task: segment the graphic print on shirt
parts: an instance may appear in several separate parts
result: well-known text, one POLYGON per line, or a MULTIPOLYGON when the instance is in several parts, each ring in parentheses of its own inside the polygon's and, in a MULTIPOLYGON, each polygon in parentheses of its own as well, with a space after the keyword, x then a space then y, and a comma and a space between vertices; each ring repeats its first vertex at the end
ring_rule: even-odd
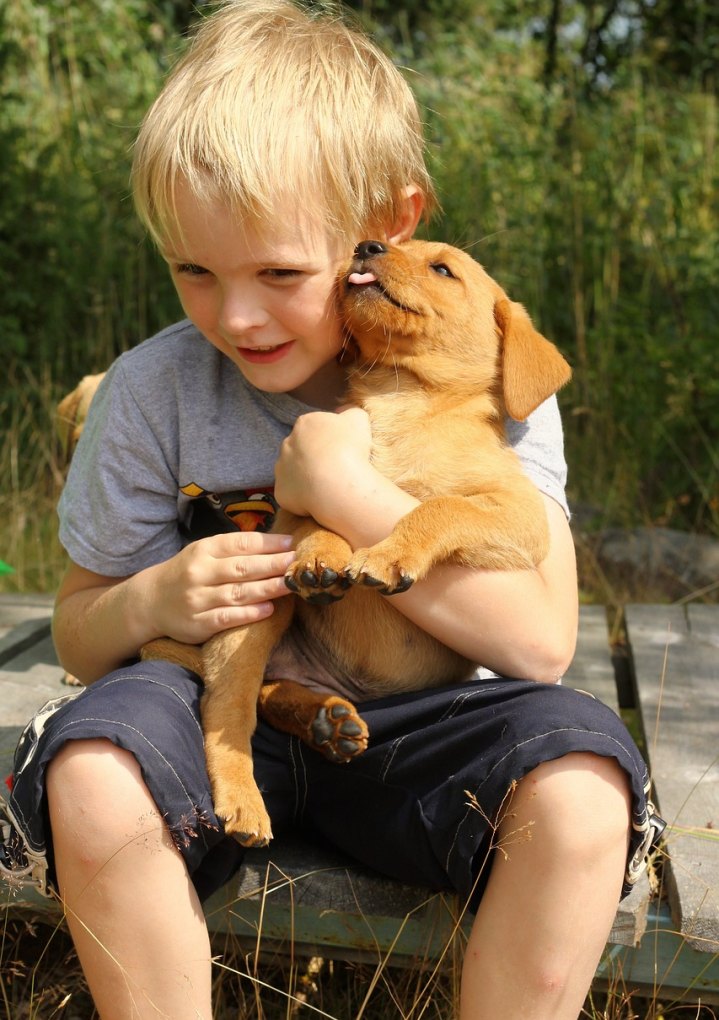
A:
POLYGON ((189 517, 184 529, 191 540, 234 530, 268 532, 272 526, 278 507, 273 494, 273 488, 235 490, 225 493, 211 492, 193 482, 181 487, 180 491, 192 501, 189 517))

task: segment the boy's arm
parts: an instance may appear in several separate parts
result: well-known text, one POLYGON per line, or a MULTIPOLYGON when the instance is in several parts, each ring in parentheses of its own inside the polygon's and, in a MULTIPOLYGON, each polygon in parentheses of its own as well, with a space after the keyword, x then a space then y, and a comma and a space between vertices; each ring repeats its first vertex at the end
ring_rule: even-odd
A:
MULTIPOLYGON (((578 616, 576 571, 573 541, 564 511, 553 499, 543 496, 550 529, 550 552, 538 569, 517 571, 479 571, 452 564, 440 566, 429 577, 400 595, 392 596, 392 603, 415 623, 457 651, 501 675, 555 682, 566 671, 574 653, 578 616)), ((419 502, 378 473, 368 460, 371 438, 365 412, 350 410, 338 415, 304 415, 284 445, 277 467, 276 495, 281 505, 296 513, 311 514, 324 526, 341 534, 353 548, 374 544, 389 534, 396 522, 419 502)))
POLYGON ((502 675, 556 683, 569 668, 576 645, 578 606, 574 545, 564 512, 553 499, 543 496, 550 529, 550 552, 537 569, 516 571, 479 571, 452 564, 437 567, 428 578, 405 593, 392 598, 392 603, 422 628, 474 661, 502 675))
POLYGON ((167 561, 120 579, 94 573, 71 562, 61 583, 56 600, 53 621, 53 637, 62 666, 87 685, 136 656, 143 644, 157 637, 168 636, 187 643, 201 643, 220 630, 246 624, 270 615, 273 610, 272 599, 288 594, 283 577, 293 559, 288 536, 238 532, 214 536, 195 542, 167 561))

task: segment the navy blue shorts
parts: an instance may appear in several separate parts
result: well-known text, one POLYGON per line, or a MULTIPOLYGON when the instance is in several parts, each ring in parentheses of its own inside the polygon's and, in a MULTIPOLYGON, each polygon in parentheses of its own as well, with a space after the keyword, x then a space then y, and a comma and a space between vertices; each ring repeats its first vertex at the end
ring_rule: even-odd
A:
MULTIPOLYGON (((614 758, 627 773, 633 800, 633 828, 625 891, 642 871, 646 854, 663 827, 647 797, 649 784, 646 766, 629 733, 614 712, 590 696, 561 686, 498 678, 379 699, 360 705, 371 735, 368 751, 347 764, 333 764, 295 739, 260 722, 254 738, 255 773, 277 835, 293 827, 321 837, 360 862, 404 881, 435 889, 452 889, 465 898, 471 893, 490 844, 493 822, 511 785, 541 763, 576 751, 614 758)), ((56 753, 69 740, 105 738, 136 756, 148 787, 203 899, 226 881, 240 865, 244 849, 224 831, 213 810, 199 718, 200 682, 192 673, 164 662, 148 662, 124 668, 72 696, 49 703, 27 727, 16 750, 13 790, 5 805, 0 852, 0 873, 41 886, 55 882, 45 788, 45 769, 56 753)))

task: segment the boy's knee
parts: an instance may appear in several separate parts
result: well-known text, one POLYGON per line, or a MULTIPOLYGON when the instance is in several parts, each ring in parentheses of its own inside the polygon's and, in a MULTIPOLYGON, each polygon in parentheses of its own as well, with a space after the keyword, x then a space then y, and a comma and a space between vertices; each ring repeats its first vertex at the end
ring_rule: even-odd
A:
MULTIPOLYGON (((114 772, 123 779, 135 777, 142 782, 139 766, 133 755, 104 738, 67 741, 48 765, 46 779, 48 794, 51 798, 58 795, 64 798, 79 796, 81 802, 93 796, 98 786, 114 772)), ((105 789, 103 798, 106 802, 112 797, 111 791, 105 789)))
POLYGON ((64 745, 48 767, 46 781, 55 868, 59 889, 66 903, 73 903, 73 910, 84 904, 109 900, 133 887, 134 877, 149 865, 176 868, 180 859, 166 824, 143 779, 140 767, 134 756, 106 739, 73 740, 64 745))
POLYGON ((96 842, 111 843, 118 833, 126 837, 140 818, 161 818, 143 778, 139 764, 133 755, 106 739, 73 740, 65 744, 48 766, 46 784, 54 841, 57 846, 60 828, 66 837, 88 846, 96 842))
POLYGON ((520 780, 510 810, 519 811, 547 834, 555 836, 567 850, 574 846, 578 852, 588 848, 628 841, 631 822, 631 799, 629 777, 615 759, 588 753, 573 753, 552 761, 542 763, 520 780))

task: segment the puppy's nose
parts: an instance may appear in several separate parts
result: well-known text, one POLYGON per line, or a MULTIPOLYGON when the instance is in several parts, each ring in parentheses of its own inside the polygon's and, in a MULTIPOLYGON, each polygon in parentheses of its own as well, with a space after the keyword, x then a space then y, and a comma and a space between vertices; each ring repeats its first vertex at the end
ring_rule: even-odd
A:
POLYGON ((355 250, 355 256, 363 260, 372 258, 386 253, 388 249, 382 242, 375 240, 367 240, 358 244, 355 250))

